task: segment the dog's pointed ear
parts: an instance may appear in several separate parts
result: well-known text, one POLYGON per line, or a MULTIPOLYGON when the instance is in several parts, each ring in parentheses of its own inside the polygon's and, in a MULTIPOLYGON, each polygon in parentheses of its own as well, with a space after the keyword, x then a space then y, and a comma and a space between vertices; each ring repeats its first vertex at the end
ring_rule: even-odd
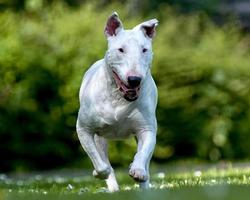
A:
POLYGON ((123 26, 121 20, 119 18, 118 14, 115 12, 113 12, 111 16, 108 18, 104 32, 107 38, 111 36, 116 36, 122 29, 123 31, 123 26))
POLYGON ((159 23, 157 19, 151 19, 151 20, 144 22, 138 25, 139 27, 137 28, 140 28, 146 37, 151 38, 149 39, 153 39, 156 33, 156 27, 158 24, 159 23))

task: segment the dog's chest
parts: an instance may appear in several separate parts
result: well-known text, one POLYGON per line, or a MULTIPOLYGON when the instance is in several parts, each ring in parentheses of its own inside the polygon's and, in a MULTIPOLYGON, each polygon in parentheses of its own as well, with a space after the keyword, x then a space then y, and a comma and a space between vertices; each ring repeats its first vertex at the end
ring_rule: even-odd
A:
POLYGON ((123 139, 128 137, 133 133, 133 129, 130 125, 129 127, 128 119, 127 121, 126 119, 121 122, 122 121, 117 121, 119 122, 111 124, 103 123, 102 123, 100 127, 96 127, 95 132, 97 134, 104 137, 104 138, 111 139, 123 139))
POLYGON ((135 112, 135 109, 130 105, 118 105, 115 103, 107 103, 104 101, 100 104, 99 104, 97 108, 96 107, 98 113, 97 116, 98 123, 96 125, 95 130, 97 134, 102 135, 102 136, 107 138, 118 139, 127 137, 132 133, 133 127, 133 116, 135 112))

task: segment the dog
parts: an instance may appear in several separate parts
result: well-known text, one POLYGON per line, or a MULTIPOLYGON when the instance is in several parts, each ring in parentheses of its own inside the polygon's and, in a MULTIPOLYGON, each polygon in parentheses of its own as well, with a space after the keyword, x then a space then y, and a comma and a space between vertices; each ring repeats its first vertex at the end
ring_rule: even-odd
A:
POLYGON ((107 139, 124 139, 132 135, 137 139, 137 152, 130 166, 129 174, 133 179, 139 183, 140 188, 149 188, 149 166, 156 142, 157 123, 155 112, 157 104, 157 89, 150 72, 153 54, 152 51, 152 39, 154 38, 158 22, 156 18, 142 23, 129 30, 124 30, 122 23, 117 13, 115 12, 108 18, 104 32, 108 42, 108 49, 104 58, 98 61, 91 66, 84 75, 79 94, 80 105, 76 127, 77 132, 81 145, 91 160, 94 167, 93 175, 97 178, 105 179, 109 192, 119 191, 119 187, 112 167, 108 158, 107 139))

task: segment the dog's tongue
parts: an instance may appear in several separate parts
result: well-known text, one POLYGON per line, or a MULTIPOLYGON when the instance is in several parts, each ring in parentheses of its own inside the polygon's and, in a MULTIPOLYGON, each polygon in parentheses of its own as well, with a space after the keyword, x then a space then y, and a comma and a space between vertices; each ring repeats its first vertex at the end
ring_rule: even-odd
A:
POLYGON ((128 88, 123 84, 119 85, 120 88, 119 88, 122 93, 124 94, 124 98, 129 101, 133 101, 137 99, 139 95, 139 87, 135 88, 128 88))
POLYGON ((139 95, 139 93, 138 95, 139 91, 136 87, 136 89, 127 89, 129 90, 125 91, 124 98, 129 101, 133 101, 137 99, 139 95))
POLYGON ((139 90, 140 88, 138 87, 134 88, 130 88, 125 85, 121 80, 118 75, 114 72, 113 71, 114 75, 114 78, 117 85, 119 89, 123 94, 125 99, 129 101, 134 101, 138 98, 139 94, 139 90))

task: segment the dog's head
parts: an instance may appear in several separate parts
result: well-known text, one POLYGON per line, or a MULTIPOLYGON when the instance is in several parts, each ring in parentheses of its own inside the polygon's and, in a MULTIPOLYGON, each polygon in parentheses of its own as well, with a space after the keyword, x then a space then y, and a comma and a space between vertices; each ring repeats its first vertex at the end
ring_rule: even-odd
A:
POLYGON ((152 40, 155 34, 155 28, 159 22, 155 19, 153 19, 142 23, 130 30, 124 30, 122 23, 118 16, 119 15, 115 12, 108 18, 105 30, 105 34, 108 41, 108 49, 105 58, 107 64, 110 70, 115 81, 117 86, 122 93, 125 99, 129 101, 133 101, 137 99, 139 94, 140 87, 150 68, 152 60, 152 40))

